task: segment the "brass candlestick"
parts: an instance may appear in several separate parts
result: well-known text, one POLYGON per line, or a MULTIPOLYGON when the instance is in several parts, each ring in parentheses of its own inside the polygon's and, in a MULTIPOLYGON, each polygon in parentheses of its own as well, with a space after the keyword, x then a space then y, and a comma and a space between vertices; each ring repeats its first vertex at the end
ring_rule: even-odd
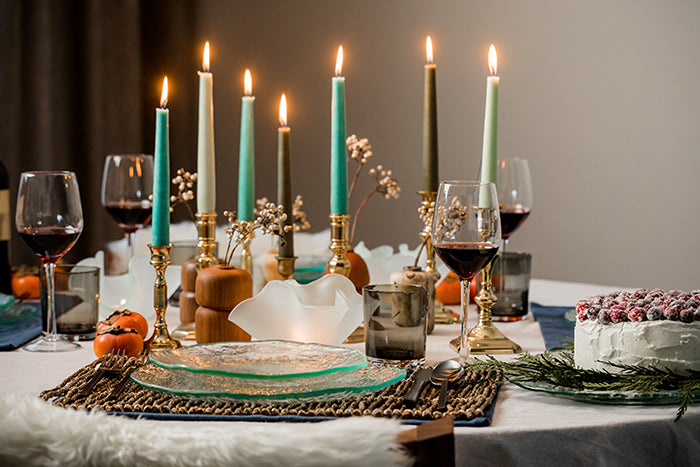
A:
POLYGON ((348 236, 349 219, 349 215, 345 214, 330 214, 331 225, 331 243, 329 248, 333 251, 333 256, 328 264, 328 271, 333 274, 340 274, 349 278, 351 264, 346 254, 350 248, 348 236))
POLYGON ((294 265, 297 257, 284 257, 276 256, 277 264, 277 269, 280 275, 286 280, 290 279, 295 271, 295 267, 294 265))
POLYGON ((196 215, 196 220, 198 239, 197 247, 199 252, 196 262, 198 269, 204 269, 219 263, 214 253, 217 245, 215 236, 216 234, 216 212, 210 212, 202 213, 198 212, 196 215))
POLYGON ((150 350, 168 350, 180 347, 181 343, 170 336, 165 318, 165 314, 167 309, 167 283, 165 277, 165 271, 171 263, 171 256, 172 244, 164 246, 156 246, 149 244, 151 255, 150 264, 156 269, 156 279, 154 285, 154 306, 156 313, 156 320, 154 326, 154 333, 150 340, 150 350))
MULTIPOLYGON (((426 271, 432 272, 435 285, 437 285, 440 275, 436 266, 435 253, 431 237, 433 215, 426 214, 434 212, 436 197, 436 191, 417 191, 422 198, 421 206, 419 210, 422 219, 424 223, 424 227, 420 234, 421 239, 425 242, 426 256, 426 271)), ((456 322, 446 310, 441 302, 436 297, 434 310, 435 314, 435 324, 451 324, 456 322)))
POLYGON ((250 248, 254 233, 251 231, 246 237, 243 241, 243 251, 241 257, 241 268, 247 271, 253 277, 253 259, 250 248))

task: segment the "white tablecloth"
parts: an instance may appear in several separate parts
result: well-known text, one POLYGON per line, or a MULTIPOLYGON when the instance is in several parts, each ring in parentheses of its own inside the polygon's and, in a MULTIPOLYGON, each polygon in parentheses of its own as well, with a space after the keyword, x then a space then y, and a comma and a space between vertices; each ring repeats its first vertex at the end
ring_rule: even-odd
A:
MULTIPOLYGON (((490 427, 455 427, 457 464, 492 465, 696 465, 700 455, 700 406, 691 407, 681 421, 674 423, 676 406, 616 406, 588 404, 528 391, 506 382, 500 391, 493 421, 490 427)), ((78 369, 94 360, 92 345, 89 341, 80 351, 55 354, 38 354, 20 350, 0 353, 0 392, 36 394, 54 386, 78 369)), ((530 300, 545 305, 574 305, 579 298, 615 290, 610 287, 543 280, 532 280, 530 300)), ((542 352, 545 346, 537 323, 529 316, 521 322, 497 323, 497 327, 529 352, 542 352)), ((431 364, 457 356, 449 347, 449 341, 459 333, 459 325, 438 326, 429 338, 426 361, 431 364)), ((177 310, 169 310, 168 321, 177 325, 177 310)), ((468 317, 473 324, 477 318, 475 312, 468 317)), ((355 348, 363 348, 362 344, 354 344, 355 348)))

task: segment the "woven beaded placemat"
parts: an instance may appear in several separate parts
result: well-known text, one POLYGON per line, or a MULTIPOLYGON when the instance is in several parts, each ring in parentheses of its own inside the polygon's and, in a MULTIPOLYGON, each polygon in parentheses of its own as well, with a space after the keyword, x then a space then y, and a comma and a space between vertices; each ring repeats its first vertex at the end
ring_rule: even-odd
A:
MULTIPOLYGON (((403 405, 403 397, 413 384, 413 372, 409 372, 408 377, 379 391, 340 401, 281 405, 277 404, 248 402, 225 402, 183 397, 142 387, 130 380, 117 398, 110 398, 113 389, 122 377, 118 375, 105 375, 87 396, 81 395, 81 391, 95 373, 101 360, 98 359, 74 373, 54 388, 41 392, 41 397, 57 406, 90 410, 100 410, 115 414, 147 418, 189 420, 304 421, 321 421, 334 418, 354 416, 369 416, 398 418, 407 423, 416 424, 449 415, 454 418, 456 426, 490 426, 501 376, 495 372, 467 370, 463 381, 450 387, 447 409, 437 410, 438 389, 428 384, 424 389, 415 408, 409 408, 403 405)), ((123 369, 136 365, 135 359, 124 358, 123 369)))

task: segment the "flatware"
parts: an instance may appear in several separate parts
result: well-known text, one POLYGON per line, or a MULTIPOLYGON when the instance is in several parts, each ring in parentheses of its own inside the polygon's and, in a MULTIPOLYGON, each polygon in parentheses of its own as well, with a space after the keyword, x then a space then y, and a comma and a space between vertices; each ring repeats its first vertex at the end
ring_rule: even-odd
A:
POLYGON ((122 370, 123 360, 121 357, 125 356, 125 351, 112 349, 103 357, 99 367, 93 375, 89 382, 84 386, 79 394, 84 396, 89 395, 99 381, 108 373, 119 374, 122 370))
POLYGON ((433 370, 430 366, 426 368, 422 368, 418 370, 414 373, 414 381, 413 385, 409 391, 405 395, 403 400, 404 404, 411 406, 415 406, 422 390, 425 385, 430 379, 433 370))
POLYGON ((144 364, 148 356, 144 353, 139 355, 132 363, 123 373, 121 378, 114 387, 112 391, 109 396, 109 399, 114 399, 118 397, 123 391, 130 379, 130 376, 133 372, 144 364))
POLYGON ((450 383, 459 381, 464 377, 465 373, 464 369, 460 363, 454 360, 446 360, 437 365, 432 372, 430 379, 432 384, 440 388, 437 410, 444 410, 446 407, 446 403, 448 388, 450 383))

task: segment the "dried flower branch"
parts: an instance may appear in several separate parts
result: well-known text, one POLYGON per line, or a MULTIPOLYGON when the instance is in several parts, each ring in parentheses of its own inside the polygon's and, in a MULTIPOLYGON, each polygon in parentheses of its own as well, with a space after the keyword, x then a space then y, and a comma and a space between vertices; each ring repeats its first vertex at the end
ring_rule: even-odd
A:
MULTIPOLYGON (((368 174, 375 180, 375 186, 365 197, 360 203, 353 218, 350 236, 350 243, 352 244, 359 214, 371 196, 377 193, 383 194, 385 199, 398 198, 400 190, 397 182, 392 176, 392 171, 386 169, 379 164, 376 168, 370 169, 368 174)), ((346 145, 348 158, 354 161, 358 164, 348 192, 348 201, 350 200, 355 189, 361 172, 368 160, 373 154, 369 141, 365 138, 360 139, 354 134, 346 138, 346 145)))
POLYGON ((177 175, 171 180, 172 184, 176 185, 178 191, 177 195, 171 195, 170 200, 170 213, 174 212, 174 208, 179 204, 183 204, 187 209, 191 219, 196 222, 195 214, 189 202, 194 199, 194 191, 193 189, 198 177, 196 172, 194 173, 190 173, 183 168, 179 168, 176 173, 177 175))
POLYGON ((225 256, 225 264, 230 265, 235 250, 248 239, 255 230, 260 229, 263 234, 268 234, 282 237, 283 233, 290 232, 293 226, 283 226, 282 223, 288 218, 284 211, 283 206, 268 202, 267 198, 263 198, 256 201, 257 207, 255 210, 255 220, 251 221, 238 220, 235 211, 224 211, 224 216, 228 217, 229 227, 225 229, 228 239, 228 243, 225 256))
POLYGON ((310 224, 307 219, 307 216, 305 212, 301 210, 303 203, 301 195, 297 195, 293 204, 292 212, 293 218, 292 224, 295 232, 308 229, 310 228, 310 224))
POLYGON ((461 226, 465 223, 468 216, 468 207, 462 205, 456 196, 452 199, 450 207, 439 206, 436 213, 436 229, 440 236, 438 242, 442 241, 442 238, 447 237, 453 237, 459 230, 461 226))

